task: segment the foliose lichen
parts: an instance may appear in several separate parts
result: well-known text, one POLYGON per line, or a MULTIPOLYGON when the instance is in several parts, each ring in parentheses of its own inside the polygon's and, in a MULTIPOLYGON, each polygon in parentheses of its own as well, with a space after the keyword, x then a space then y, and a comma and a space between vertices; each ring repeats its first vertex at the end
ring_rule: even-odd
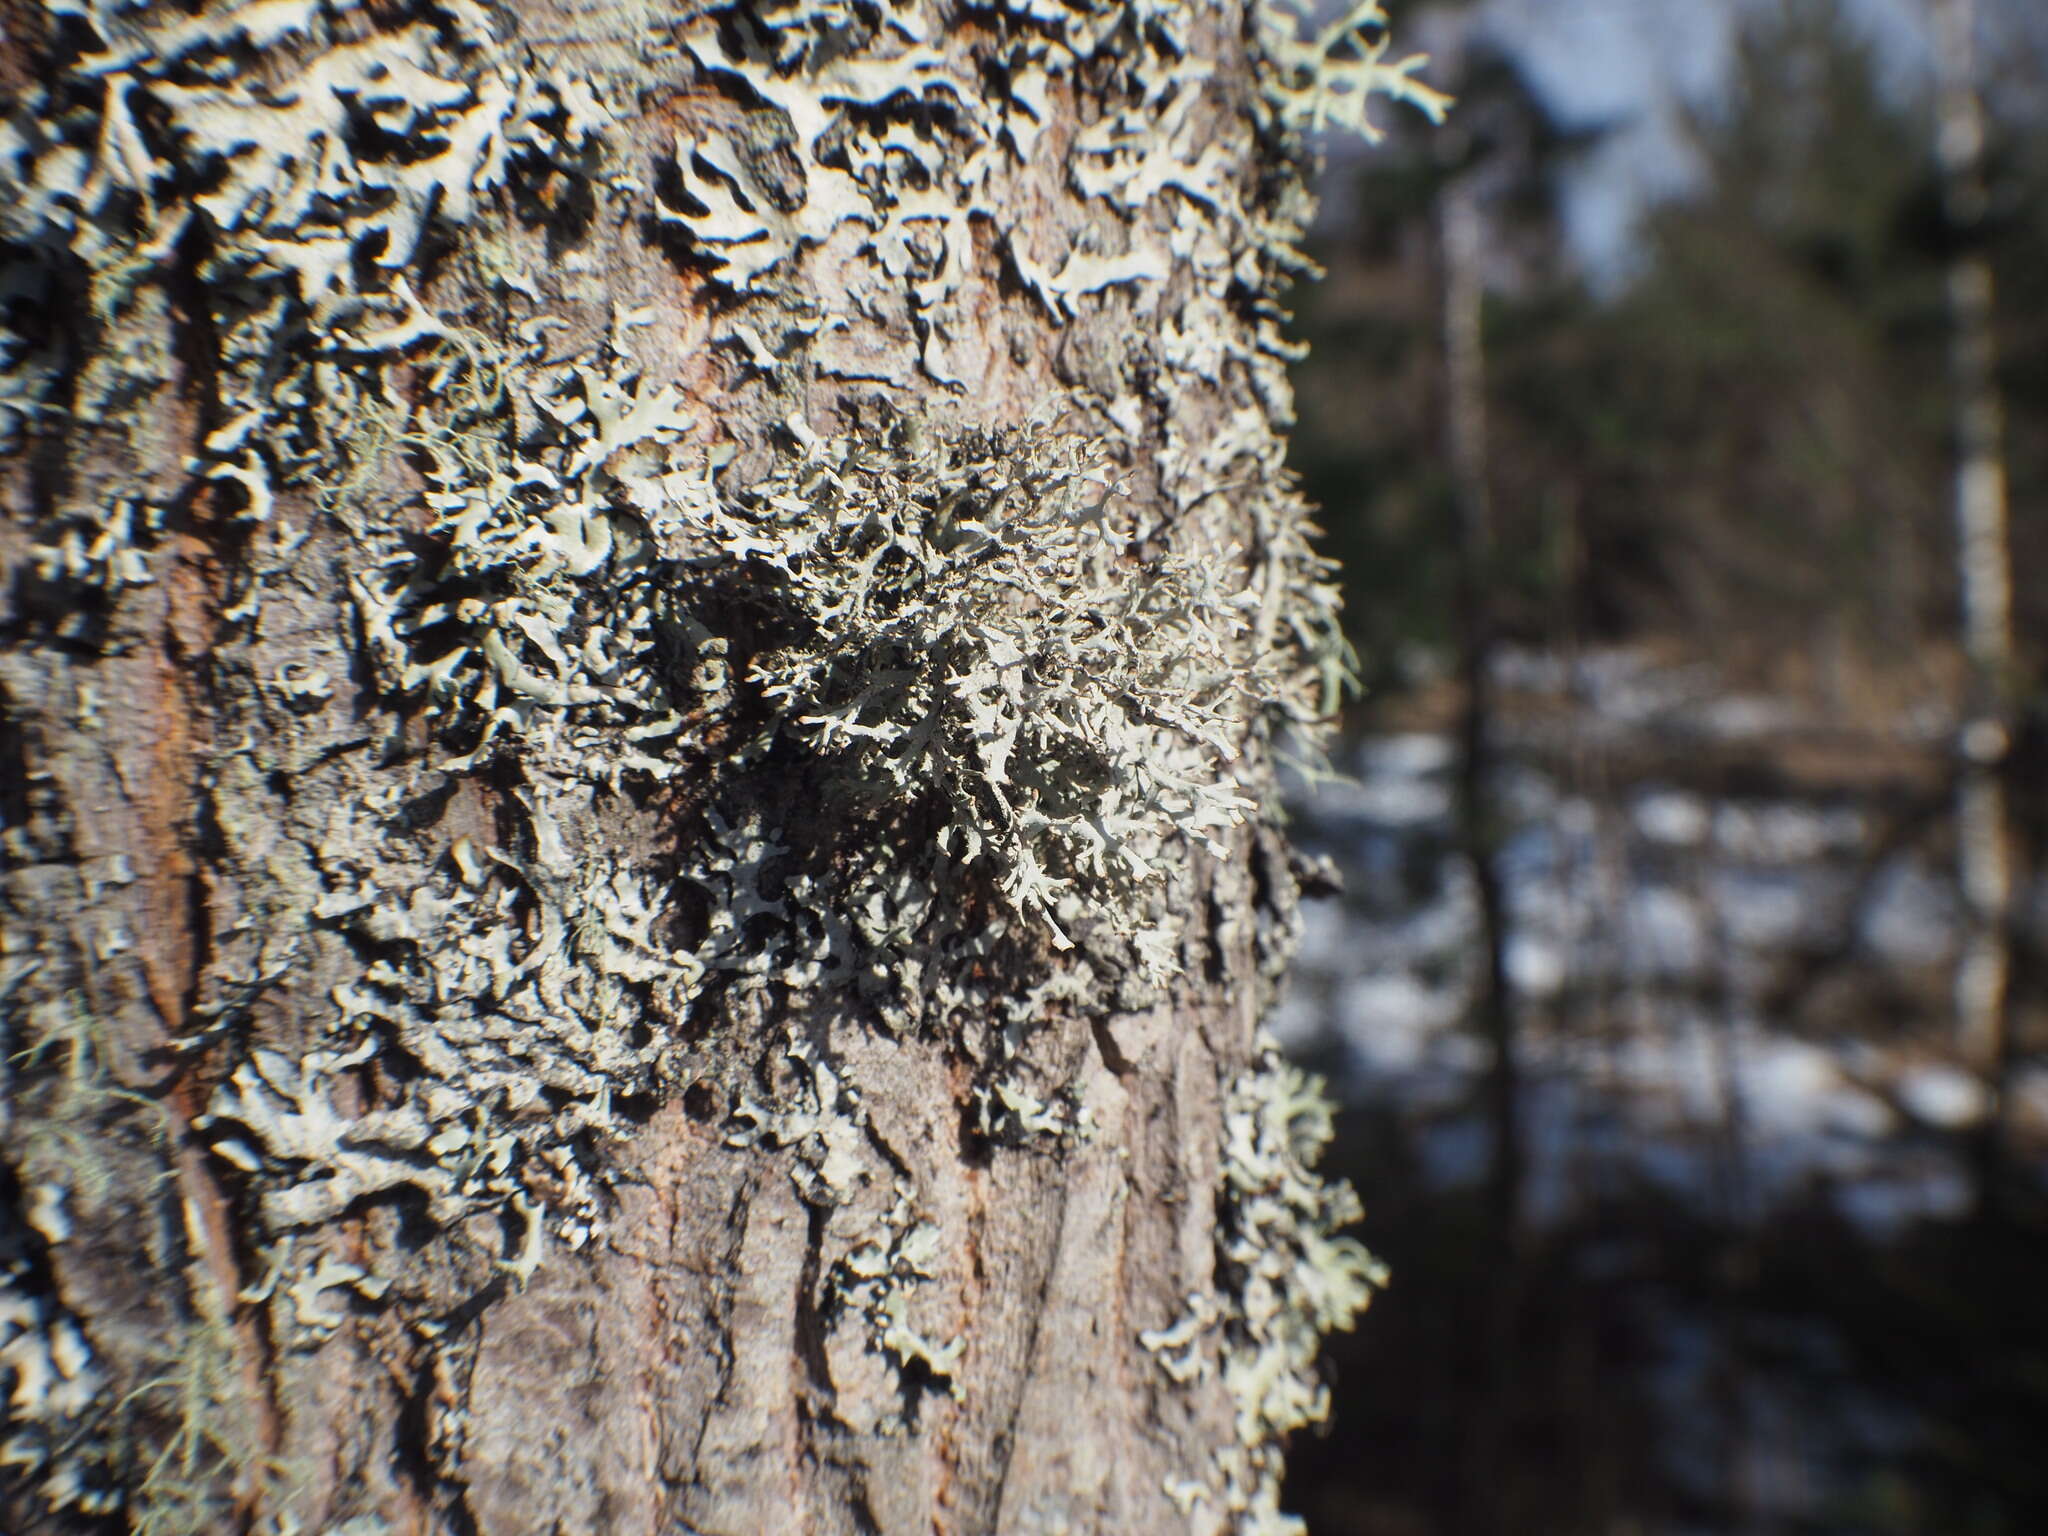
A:
POLYGON ((1167 1491, 1186 1505, 1212 1498, 1242 1531, 1285 1536, 1304 1527, 1278 1506, 1284 1442, 1289 1433, 1328 1418, 1328 1391, 1315 1377, 1314 1362, 1325 1334, 1350 1328, 1386 1279, 1386 1269, 1355 1239, 1341 1233, 1363 1214, 1352 1186, 1320 1177, 1314 1167, 1332 1135, 1331 1107, 1320 1082, 1282 1060, 1272 1039, 1262 1037, 1258 1062, 1233 1087, 1225 1118, 1224 1189, 1219 1200, 1219 1285, 1214 1295, 1195 1293, 1183 1318, 1140 1339, 1176 1382, 1201 1381, 1218 1372, 1234 1406, 1237 1443, 1216 1455, 1211 1479, 1183 1478, 1167 1491))

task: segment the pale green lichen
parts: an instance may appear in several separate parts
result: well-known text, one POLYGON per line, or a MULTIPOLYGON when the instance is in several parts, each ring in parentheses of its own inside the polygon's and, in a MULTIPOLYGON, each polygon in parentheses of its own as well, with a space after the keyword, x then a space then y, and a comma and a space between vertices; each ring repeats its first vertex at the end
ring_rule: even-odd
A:
POLYGON ((0 1386, 5 1388, 5 1417, 0 1422, 0 1478, 39 1477, 43 1501, 54 1512, 74 1509, 86 1516, 107 1514, 121 1503, 103 1447, 96 1443, 91 1431, 101 1418, 101 1397, 109 1383, 75 1319, 64 1315, 37 1285, 16 1235, 0 1229, 0 1386))
POLYGON ((1208 846, 1252 808, 1223 769, 1250 690, 1231 643, 1244 624, 1237 594, 1221 581, 1232 554, 1158 558, 1119 581, 1134 530, 1108 463, 1076 436, 1042 430, 922 442, 915 423, 898 423, 886 437, 816 440, 732 504, 708 511, 715 546, 738 554, 753 590, 789 635, 789 643, 752 659, 748 674, 787 735, 824 762, 850 795, 932 809, 939 855, 968 867, 987 866, 1013 913, 1043 924, 1057 946, 1070 942, 1053 915, 1066 889, 1086 888, 1098 913, 1120 922, 1118 891, 1159 878, 1161 850, 1176 834, 1208 846))
POLYGON ((338 1073, 368 1057, 376 1042, 368 1039, 349 1055, 314 1051, 296 1062, 275 1051, 257 1048, 217 1092, 203 1126, 241 1126, 247 1138, 223 1133, 213 1144, 222 1157, 251 1173, 267 1170, 297 1180, 286 1184, 281 1177, 264 1195, 261 1208, 266 1230, 281 1232, 321 1224, 363 1196, 407 1184, 428 1195, 430 1214, 440 1221, 451 1220, 463 1210, 459 1180, 436 1160, 420 1156, 434 1132, 426 1114, 413 1104, 364 1116, 345 1115, 332 1105, 330 1082, 338 1073))
POLYGON ((701 126, 675 137, 672 192, 657 210, 712 267, 718 280, 741 295, 801 298, 807 293, 797 259, 850 223, 866 230, 865 262, 842 273, 832 297, 843 313, 900 312, 903 331, 886 351, 846 349, 829 333, 814 348, 820 371, 903 384, 918 373, 942 383, 959 384, 945 357, 956 319, 952 304, 972 255, 971 220, 995 216, 986 190, 1004 114, 988 102, 979 81, 963 75, 920 6, 717 5, 680 32, 676 45, 705 79, 732 94, 742 110, 732 127, 701 126))
MULTIPOLYGON (((913 1322, 910 1309, 916 1289, 937 1274, 941 1256, 939 1229, 914 1211, 914 1185, 899 1179, 894 1203, 883 1216, 873 1239, 858 1246, 834 1264, 824 1284, 828 1317, 858 1317, 875 1349, 887 1356, 908 1383, 915 1372, 924 1385, 944 1387, 957 1401, 966 1394, 959 1370, 965 1346, 963 1339, 935 1340, 913 1322)), ((897 1432, 905 1427, 901 1415, 889 1415, 874 1426, 883 1433, 897 1432)))
POLYGON ((1254 7, 1258 41, 1266 63, 1260 86, 1275 127, 1289 135, 1306 135, 1341 127, 1376 143, 1384 136, 1370 115, 1377 98, 1404 103, 1440 123, 1452 102, 1417 76, 1428 63, 1426 54, 1390 58, 1389 18, 1381 0, 1349 0, 1343 9, 1318 24, 1317 15, 1329 9, 1292 0, 1269 2, 1254 7))
MULTIPOLYGON (((770 474, 734 491, 710 465, 687 412, 610 344, 591 362, 509 370, 507 386, 531 403, 534 430, 511 442, 470 437, 462 454, 415 433, 430 455, 428 503, 440 554, 404 546, 356 588, 365 631, 394 688, 419 695, 465 742, 451 770, 477 763, 501 731, 574 761, 583 778, 668 777, 678 764, 650 749, 710 698, 753 706, 757 739, 742 760, 785 741, 818 762, 857 814, 920 810, 934 816, 939 862, 986 871, 1012 913, 1068 945, 1056 910, 1071 890, 1128 939, 1143 928, 1119 893, 1155 880, 1178 839, 1210 846, 1255 807, 1228 780, 1236 736, 1264 709, 1288 707, 1293 682, 1245 642, 1270 594, 1243 581, 1246 554, 1229 548, 1156 556, 1132 571, 1127 550, 1142 536, 1109 455, 1070 427, 940 437, 912 418, 821 439, 796 417, 770 474), (732 626, 763 638, 752 655, 739 655, 732 626)), ((1164 954, 1155 943, 1139 952, 1156 969, 1164 954)))
POLYGON ((726 1137, 727 1145, 743 1147, 758 1145, 795 1150, 790 1172, 798 1192, 813 1205, 832 1206, 848 1200, 868 1175, 861 1154, 866 1116, 856 1091, 844 1086, 839 1075, 803 1037, 792 1038, 780 1058, 793 1072, 795 1082, 779 1096, 780 1103, 772 1109, 750 1098, 742 1101, 733 1112, 734 1128, 726 1137))
MULTIPOLYGON (((307 432, 314 419, 376 418, 378 389, 363 382, 358 361, 402 348, 411 301, 402 279, 431 227, 462 223, 527 160, 588 170, 607 112, 580 81, 517 68, 496 55, 481 9, 463 2, 437 7, 432 21, 354 36, 352 0, 263 0, 190 14, 181 8, 87 0, 63 7, 77 52, 42 90, 25 95, 0 124, 0 445, 50 416, 65 352, 21 316, 57 308, 62 273, 105 333, 64 414, 129 430, 136 404, 171 381, 170 354, 132 350, 165 327, 122 323, 154 305, 194 248, 206 251, 195 274, 216 293, 218 428, 206 438, 195 473, 237 487, 241 517, 266 522, 275 486, 320 474, 339 481, 348 461, 335 435, 307 432), (288 47, 298 61, 289 81, 270 85, 254 65, 288 47)), ((163 517, 163 505, 141 496, 117 499, 107 511, 67 508, 40 532, 44 578, 111 589, 143 579, 139 552, 163 517)))
POLYGON ((674 449, 693 424, 671 389, 641 391, 641 373, 608 348, 589 363, 544 369, 506 364, 505 386, 518 406, 494 433, 461 418, 412 427, 407 436, 427 461, 429 532, 441 553, 428 559, 398 541, 376 570, 355 580, 357 604, 374 655, 395 693, 416 696, 470 739, 468 753, 442 766, 457 770, 480 760, 501 729, 525 735, 536 722, 568 729, 578 747, 659 779, 675 769, 636 745, 680 730, 683 710, 698 700, 660 665, 683 621, 666 589, 662 562, 686 531, 698 490, 674 449))
POLYGON ((1298 1536, 1304 1525, 1278 1508, 1283 1447, 1289 1433, 1328 1418, 1329 1399, 1313 1368, 1322 1338, 1332 1330, 1348 1330, 1386 1280, 1386 1271, 1356 1239, 1341 1234, 1363 1214, 1351 1186, 1319 1176, 1314 1167, 1332 1134, 1331 1107, 1320 1082, 1281 1060, 1271 1039, 1261 1039, 1259 1060, 1233 1085, 1226 1109, 1222 1191, 1218 1204, 1218 1286, 1215 1294, 1191 1294, 1187 1312, 1172 1325, 1140 1334, 1140 1341, 1175 1382, 1193 1383, 1219 1376, 1233 1406, 1236 1444, 1217 1453, 1205 1477, 1170 1479, 1169 1493, 1185 1505, 1205 1499, 1229 1514, 1237 1530, 1265 1536, 1298 1536))

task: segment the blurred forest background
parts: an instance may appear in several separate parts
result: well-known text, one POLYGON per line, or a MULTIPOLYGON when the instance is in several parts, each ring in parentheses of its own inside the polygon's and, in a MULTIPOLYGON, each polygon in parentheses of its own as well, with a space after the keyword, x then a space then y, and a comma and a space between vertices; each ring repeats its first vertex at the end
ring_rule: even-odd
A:
POLYGON ((1366 1236, 1395 1278, 1357 1333, 1332 1344, 1334 1429, 1295 1452, 1289 1496, 1318 1536, 2048 1532, 2048 580, 2048 289, 2048 7, 2039 0, 1443 0, 1396 9, 1396 34, 1436 55, 1429 77, 1460 99, 1448 129, 1388 118, 1389 142, 1331 166, 1315 254, 1330 275, 1301 293, 1296 464, 1342 561, 1366 693, 1349 718, 1338 779, 1298 787, 1298 832, 1344 874, 1345 894, 1317 906, 1282 1032, 1348 1105, 1333 1160, 1366 1196, 1366 1236))

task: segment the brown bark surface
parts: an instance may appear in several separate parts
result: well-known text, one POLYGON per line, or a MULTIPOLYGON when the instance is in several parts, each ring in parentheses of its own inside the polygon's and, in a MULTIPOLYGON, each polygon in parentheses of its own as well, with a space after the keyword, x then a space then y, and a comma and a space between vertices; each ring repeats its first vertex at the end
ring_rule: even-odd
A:
POLYGON ((1326 592, 1278 456, 1287 403, 1273 301, 1301 213, 1298 137, 1321 77, 1240 6, 277 5, 8 19, 0 60, 6 394, 0 396, 0 783, 6 817, 0 1016, 0 1525, 13 1530, 336 1532, 1013 1532, 1267 1529, 1280 1434, 1320 1413, 1313 1339, 1362 1305, 1370 1262, 1331 1232, 1354 1208, 1307 1172, 1326 1113, 1258 1036, 1291 937, 1296 875, 1268 815, 1275 732, 1335 677, 1326 592), (961 538, 987 539, 989 591, 960 575, 957 623, 829 653, 831 572, 891 623, 962 569, 961 538), (1011 633, 1046 635, 1045 655, 1010 661, 1011 633))

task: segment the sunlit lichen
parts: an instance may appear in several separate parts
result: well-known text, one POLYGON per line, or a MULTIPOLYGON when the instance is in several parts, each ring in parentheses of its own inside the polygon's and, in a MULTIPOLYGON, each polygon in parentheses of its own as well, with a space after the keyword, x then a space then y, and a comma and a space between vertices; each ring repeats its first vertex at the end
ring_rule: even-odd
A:
POLYGON ((1327 1418, 1330 1400, 1313 1367, 1324 1334, 1349 1329, 1387 1278, 1385 1270, 1356 1239, 1341 1234, 1363 1214, 1351 1186, 1322 1178, 1314 1167, 1332 1134, 1331 1107, 1320 1082, 1284 1062, 1268 1038, 1255 1065, 1233 1084, 1226 1111, 1222 1193, 1219 1198, 1219 1290, 1189 1297, 1189 1310, 1172 1325, 1143 1334, 1140 1341, 1176 1382, 1197 1382, 1219 1374, 1234 1411, 1236 1444, 1216 1454, 1208 1478, 1184 1479, 1175 1497, 1212 1500, 1246 1532, 1297 1536, 1305 1527, 1278 1508, 1283 1446, 1289 1433, 1327 1418))

